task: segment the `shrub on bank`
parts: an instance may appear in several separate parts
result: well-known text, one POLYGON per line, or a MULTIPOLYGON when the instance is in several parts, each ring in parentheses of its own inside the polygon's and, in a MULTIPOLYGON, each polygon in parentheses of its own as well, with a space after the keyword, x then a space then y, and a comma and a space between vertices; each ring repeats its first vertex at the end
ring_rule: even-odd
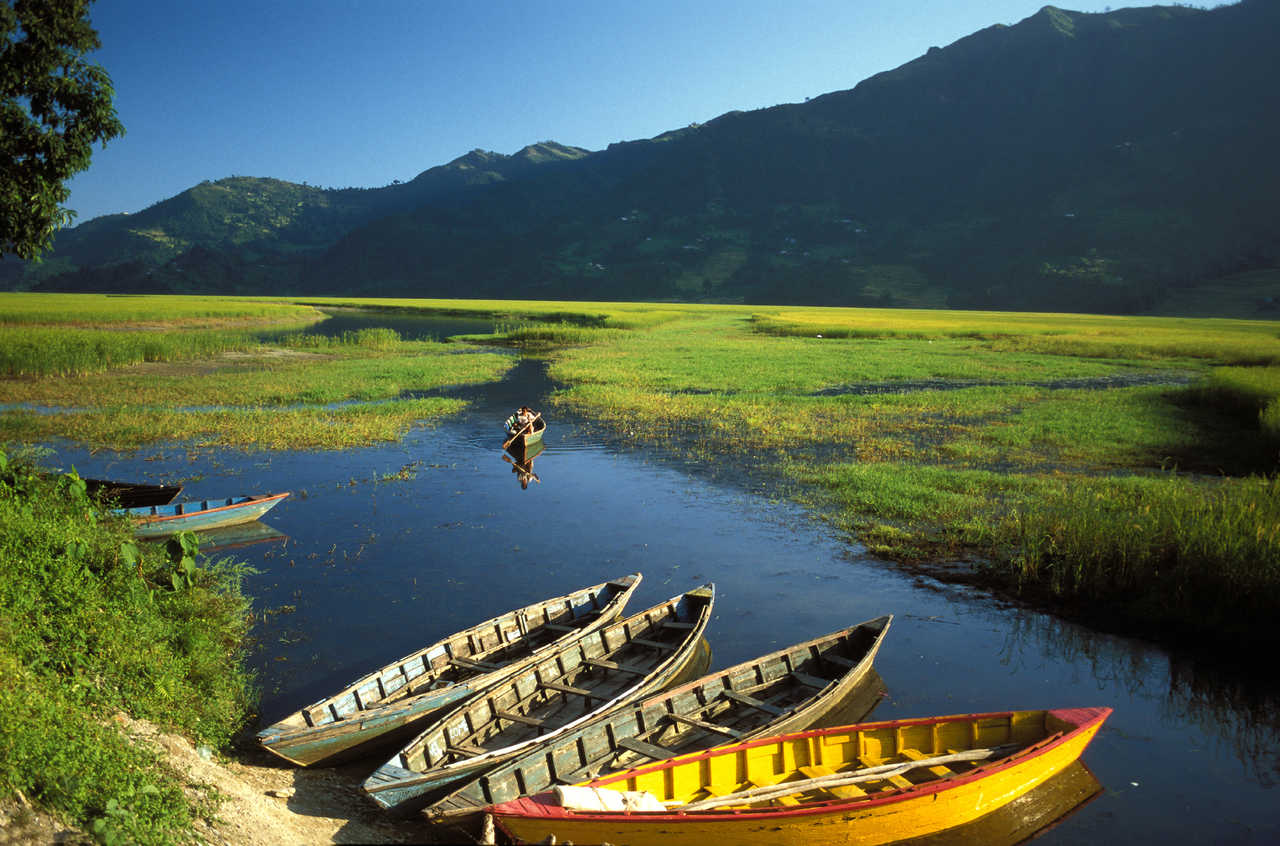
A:
POLYGON ((245 720, 251 706, 251 680, 241 658, 248 627, 248 603, 239 589, 243 568, 227 562, 198 567, 191 542, 164 547, 134 544, 127 526, 92 503, 75 475, 51 479, 0 454, 0 617, 0 787, 5 793, 19 792, 108 842, 161 843, 184 839, 199 808, 182 792, 180 779, 157 766, 154 754, 131 744, 110 719, 119 712, 150 720, 214 746, 224 745, 245 720))

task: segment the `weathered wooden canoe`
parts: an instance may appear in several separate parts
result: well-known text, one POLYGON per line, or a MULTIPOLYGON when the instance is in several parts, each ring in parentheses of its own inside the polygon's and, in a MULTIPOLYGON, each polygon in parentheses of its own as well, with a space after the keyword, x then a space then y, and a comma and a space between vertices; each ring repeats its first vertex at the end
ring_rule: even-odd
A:
POLYGON ((432 723, 395 757, 372 774, 362 788, 378 806, 403 814, 423 808, 430 793, 457 781, 472 778, 503 761, 544 744, 607 711, 670 685, 695 654, 708 622, 715 597, 713 585, 704 585, 550 650, 432 723))
POLYGON ((505 439, 504 447, 518 457, 534 445, 541 443, 547 426, 545 421, 539 414, 528 431, 521 431, 521 427, 517 426, 515 415, 511 415, 504 423, 505 439))
POLYGON ((393 743, 401 745, 424 727, 426 718, 488 686, 506 672, 538 652, 615 621, 642 579, 638 572, 513 610, 433 643, 356 680, 332 696, 314 703, 259 732, 258 741, 268 750, 298 765, 327 764, 362 755, 393 743))
POLYGON ((163 485, 85 478, 86 491, 91 497, 120 508, 146 507, 156 505, 166 505, 172 502, 183 489, 183 485, 163 485))
POLYGON ((615 710, 501 765, 431 804, 425 811, 429 818, 455 822, 494 804, 568 784, 729 742, 785 733, 809 727, 830 710, 853 697, 862 685, 872 683, 874 659, 893 619, 890 614, 747 661, 657 694, 635 705, 615 710))
POLYGON ((242 496, 219 500, 190 501, 168 505, 116 509, 117 513, 123 513, 134 521, 134 534, 140 537, 161 537, 187 530, 204 530, 253 521, 258 519, 290 494, 286 492, 270 495, 242 496))
POLYGON ((691 844, 726 843, 814 844, 819 843, 881 844, 928 834, 971 821, 1027 793, 1077 760, 1111 712, 1110 707, 978 714, 872 723, 807 731, 728 745, 494 805, 491 810, 499 826, 519 842, 540 842, 549 836, 579 842, 691 844))

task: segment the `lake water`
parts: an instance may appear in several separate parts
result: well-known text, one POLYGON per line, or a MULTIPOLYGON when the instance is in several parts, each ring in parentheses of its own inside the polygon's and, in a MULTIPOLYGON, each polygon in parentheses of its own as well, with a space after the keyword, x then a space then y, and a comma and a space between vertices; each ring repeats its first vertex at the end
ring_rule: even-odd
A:
POLYGON ((1274 670, 1259 678, 1219 671, 1209 662, 1184 661, 1142 642, 1098 633, 962 589, 919 578, 862 555, 801 509, 772 497, 773 485, 741 456, 718 464, 685 461, 659 448, 616 443, 583 421, 547 409, 546 449, 534 464, 539 479, 523 490, 501 450, 500 420, 517 404, 541 407, 549 387, 540 362, 524 359, 504 382, 464 392, 474 405, 442 425, 415 430, 399 444, 338 452, 198 454, 178 445, 126 455, 58 447, 53 463, 96 477, 186 483, 183 499, 288 491, 294 494, 269 514, 256 542, 225 551, 261 570, 245 586, 255 599, 257 647, 251 659, 260 677, 262 722, 269 723, 431 640, 522 604, 634 571, 645 575, 632 611, 710 580, 717 585, 716 609, 708 634, 717 668, 886 613, 897 615, 876 663, 889 694, 872 715, 876 719, 1009 709, 1109 705, 1116 711, 1082 758, 1105 791, 1037 839, 1037 843, 1280 843, 1278 704, 1274 670))

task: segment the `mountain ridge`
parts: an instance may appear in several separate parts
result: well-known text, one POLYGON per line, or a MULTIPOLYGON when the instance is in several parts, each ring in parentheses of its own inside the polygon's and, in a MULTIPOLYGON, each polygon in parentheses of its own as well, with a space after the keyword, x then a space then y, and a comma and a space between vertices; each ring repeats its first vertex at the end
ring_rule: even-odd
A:
POLYGON ((125 284, 131 278, 163 289, 432 296, 537 296, 546 298, 671 299, 1119 311, 1149 311, 1200 281, 1280 266, 1280 232, 1267 209, 1280 184, 1280 169, 1269 151, 1280 144, 1280 64, 1269 44, 1280 18, 1268 0, 1249 0, 1211 10, 1161 6, 1083 14, 1047 6, 1017 24, 987 27, 845 89, 796 103, 728 114, 594 152, 545 140, 506 156, 479 148, 391 187, 336 191, 274 182, 209 184, 160 225, 142 217, 175 196, 125 221, 113 215, 59 234, 53 259, 17 283, 55 289, 125 284), (234 188, 242 194, 234 200, 213 193, 234 188))

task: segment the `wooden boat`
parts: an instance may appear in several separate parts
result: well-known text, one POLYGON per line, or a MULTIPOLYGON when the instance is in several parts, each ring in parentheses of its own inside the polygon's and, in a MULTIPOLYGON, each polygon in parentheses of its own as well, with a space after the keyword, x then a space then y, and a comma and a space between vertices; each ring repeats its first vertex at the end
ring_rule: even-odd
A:
POLYGON ((371 775, 362 788, 378 806, 402 814, 422 808, 430 793, 457 781, 472 778, 503 761, 550 742, 596 716, 658 690, 673 682, 696 653, 710 616, 714 598, 713 585, 704 585, 550 650, 434 722, 398 754, 371 775))
POLYGON ((874 659, 893 619, 890 614, 738 664, 657 694, 633 706, 615 710, 499 766, 431 804, 425 811, 429 818, 458 825, 487 806, 585 779, 707 748, 729 741, 786 733, 811 726, 830 710, 855 697, 860 687, 872 684, 874 659))
POLYGON ((540 842, 552 834, 560 841, 681 844, 736 843, 804 844, 827 843, 881 844, 924 835, 969 822, 1022 796, 1077 760, 1110 713, 1110 707, 978 714, 881 722, 806 731, 727 745, 492 806, 496 823, 516 841, 540 842))
POLYGON ((166 505, 172 502, 183 489, 183 485, 161 485, 85 478, 86 491, 92 497, 104 503, 108 503, 120 508, 146 507, 156 505, 166 505))
POLYGON ((547 425, 541 416, 536 417, 528 431, 522 431, 516 422, 516 416, 513 414, 504 421, 504 429, 507 438, 503 448, 511 451, 513 455, 520 457, 535 444, 541 444, 547 425))
POLYGON ((1077 760, 1035 788, 1005 805, 970 822, 929 835, 898 842, 893 846, 1017 846, 1041 835, 1060 824, 1102 794, 1104 788, 1086 765, 1077 760))
POLYGON ((298 765, 327 764, 375 751, 380 746, 403 743, 423 728, 426 718, 488 686, 509 669, 524 662, 543 648, 550 648, 614 621, 638 586, 642 575, 636 573, 515 609, 433 643, 352 682, 337 693, 310 705, 259 732, 258 740, 267 750, 298 765))
POLYGON ((175 504, 116 509, 116 513, 123 513, 134 521, 134 535, 141 537, 161 537, 181 531, 209 529, 249 522, 258 519, 290 494, 286 492, 278 494, 244 496, 218 500, 189 501, 175 504))

